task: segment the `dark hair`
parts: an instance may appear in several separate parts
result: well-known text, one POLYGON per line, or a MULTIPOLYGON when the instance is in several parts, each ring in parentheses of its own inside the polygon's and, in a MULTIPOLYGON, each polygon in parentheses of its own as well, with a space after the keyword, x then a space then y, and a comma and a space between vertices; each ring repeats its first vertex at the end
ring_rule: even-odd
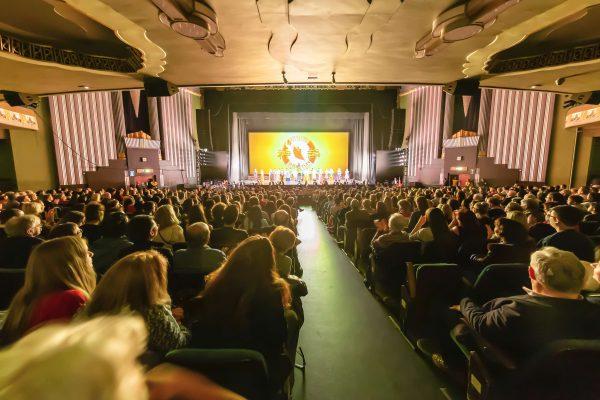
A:
POLYGON ((54 226, 51 230, 48 235, 48 239, 53 239, 61 237, 70 236, 79 236, 78 232, 80 232, 79 226, 75 223, 71 222, 64 222, 66 223, 61 223, 54 226))
POLYGON ((116 211, 118 212, 113 212, 106 216, 103 221, 102 228, 103 236, 114 238, 122 237, 122 236, 126 235, 129 218, 127 216, 124 212, 116 211))
POLYGON ((188 224, 190 225, 197 222, 201 222, 208 223, 204 211, 204 207, 200 204, 196 204, 189 207, 187 212, 188 220, 188 224))
POLYGON ((528 232, 524 226, 520 223, 514 220, 503 217, 496 219, 495 223, 500 229, 499 236, 504 239, 504 243, 512 244, 521 245, 526 243, 528 239, 528 232))
POLYGON ((72 222, 78 225, 82 225, 85 221, 85 217, 84 213, 79 211, 70 210, 64 214, 60 221, 60 223, 72 222))
POLYGON ((426 197, 422 196, 418 196, 415 201, 418 211, 419 211, 424 214, 427 210, 429 207, 429 205, 426 197))
POLYGON ((132 218, 129 223, 127 227, 127 235, 130 241, 134 243, 149 241, 151 237, 150 233, 153 227, 157 226, 155 222, 153 217, 146 215, 137 215, 132 218))
MULTIPOLYGON (((227 206, 223 212, 223 223, 228 225, 235 224, 239 216, 239 210, 237 205, 231 204, 227 206)), ((214 213, 214 208, 213 211, 214 213)))
POLYGON ((429 208, 425 213, 428 225, 430 229, 435 240, 439 239, 451 233, 448 226, 444 213, 438 208, 429 208))
POLYGON ((21 215, 21 211, 19 209, 15 208, 10 208, 12 209, 6 209, 1 211, 0 214, 0 224, 5 224, 10 218, 15 217, 21 215))
MULTIPOLYGON (((259 205, 253 205, 248 208, 246 215, 246 216, 249 222, 249 228, 257 229, 261 228, 262 222, 262 211, 259 205)), ((229 224, 232 222, 225 222, 229 224)))
POLYGON ((571 227, 576 226, 581 222, 584 216, 584 212, 578 208, 573 206, 567 205, 560 205, 553 208, 552 207, 552 211, 555 212, 558 220, 567 226, 571 227))
POLYGON ((481 225, 473 212, 464 208, 459 210, 457 218, 460 223, 459 229, 462 235, 475 236, 480 236, 482 233, 482 229, 481 225))
POLYGON ((85 206, 84 211, 85 217, 87 222, 92 221, 101 221, 103 217, 104 210, 104 206, 100 203, 96 202, 90 202, 85 206))

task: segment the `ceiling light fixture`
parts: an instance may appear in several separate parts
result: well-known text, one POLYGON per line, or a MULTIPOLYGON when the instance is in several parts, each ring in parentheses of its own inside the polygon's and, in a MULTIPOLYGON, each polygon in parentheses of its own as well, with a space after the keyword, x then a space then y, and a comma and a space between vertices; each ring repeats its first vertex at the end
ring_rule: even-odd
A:
POLYGON ((332 71, 332 83, 334 84, 336 83, 336 79, 335 78, 336 72, 334 71, 332 71))
POLYGON ((282 75, 283 83, 286 84, 288 83, 288 81, 286 77, 286 72, 284 71, 281 72, 282 75))
POLYGON ((85 90, 89 90, 90 88, 90 86, 84 85, 79 85, 78 88, 85 90))

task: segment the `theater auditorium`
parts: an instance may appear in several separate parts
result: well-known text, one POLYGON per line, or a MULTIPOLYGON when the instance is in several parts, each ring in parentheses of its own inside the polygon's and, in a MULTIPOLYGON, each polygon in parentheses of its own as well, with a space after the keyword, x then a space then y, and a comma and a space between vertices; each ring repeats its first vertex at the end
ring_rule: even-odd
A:
POLYGON ((600 0, 1 0, 0 10, 0 400, 600 400, 600 0))

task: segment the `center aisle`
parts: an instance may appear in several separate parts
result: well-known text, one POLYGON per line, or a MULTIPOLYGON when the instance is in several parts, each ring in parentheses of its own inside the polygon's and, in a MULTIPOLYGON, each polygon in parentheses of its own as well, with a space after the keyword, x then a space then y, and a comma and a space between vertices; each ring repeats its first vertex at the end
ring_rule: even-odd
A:
POLYGON ((444 384, 426 363, 408 344, 389 318, 389 314, 364 286, 360 275, 347 257, 338 247, 314 211, 308 208, 299 214, 298 235, 302 242, 298 247, 299 258, 304 270, 304 277, 310 293, 304 298, 305 322, 301 331, 299 343, 306 355, 307 365, 304 377, 299 369, 295 370, 294 400, 347 399, 383 400, 388 399, 445 399, 439 388, 444 384))

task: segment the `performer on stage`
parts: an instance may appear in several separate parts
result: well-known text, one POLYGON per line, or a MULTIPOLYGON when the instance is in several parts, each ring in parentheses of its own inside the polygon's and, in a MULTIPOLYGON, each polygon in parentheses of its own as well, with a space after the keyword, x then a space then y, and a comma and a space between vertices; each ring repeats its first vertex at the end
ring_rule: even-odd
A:
POLYGON ((344 174, 344 179, 345 183, 349 183, 350 181, 350 176, 349 171, 346 167, 344 174))
POLYGON ((260 179, 260 184, 264 184, 264 170, 262 169, 261 168, 259 177, 260 179))

